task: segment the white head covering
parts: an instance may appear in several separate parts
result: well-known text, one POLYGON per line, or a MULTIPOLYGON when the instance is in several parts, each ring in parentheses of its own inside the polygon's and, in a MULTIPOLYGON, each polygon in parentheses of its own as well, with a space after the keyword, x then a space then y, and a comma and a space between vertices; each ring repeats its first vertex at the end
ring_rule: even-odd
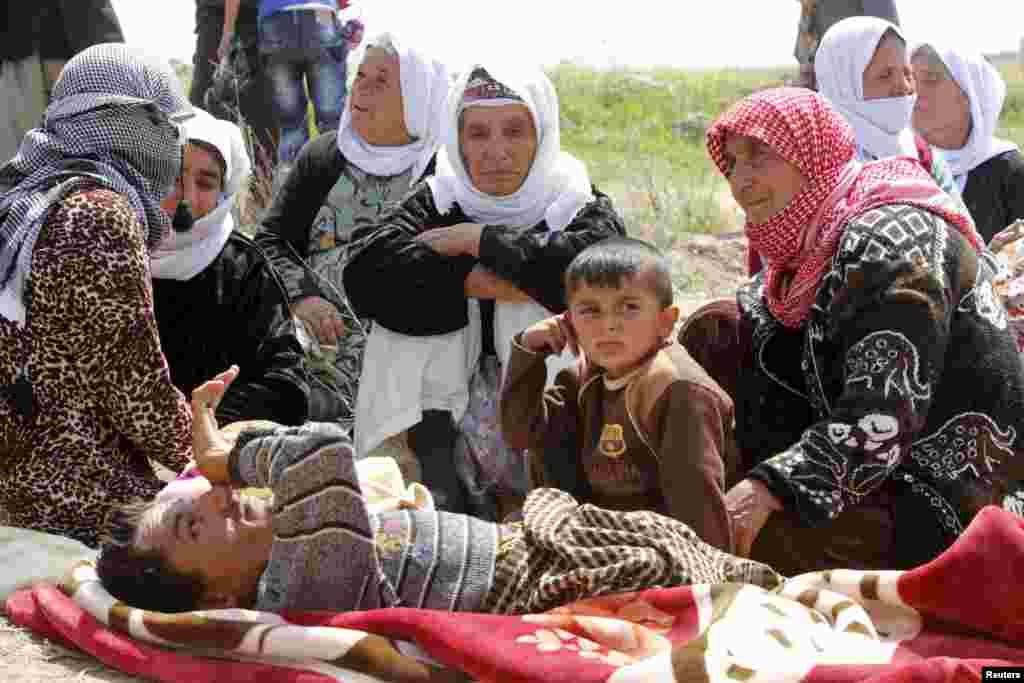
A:
POLYGON ((823 36, 815 56, 815 73, 820 93, 826 97, 854 129, 859 157, 863 160, 879 159, 894 156, 918 157, 911 121, 915 99, 914 95, 870 100, 864 100, 863 76, 883 36, 890 30, 905 41, 903 34, 897 26, 882 19, 866 16, 854 16, 835 23, 823 36))
POLYGON ((527 70, 506 65, 476 64, 463 74, 451 91, 447 108, 447 139, 445 147, 438 156, 437 172, 429 181, 437 209, 444 214, 456 203, 469 218, 480 223, 513 227, 531 227, 545 220, 551 231, 563 230, 584 206, 594 199, 589 177, 584 164, 561 149, 558 99, 553 84, 538 67, 527 70), (537 151, 528 175, 520 189, 508 196, 496 197, 479 191, 475 188, 465 167, 459 144, 459 119, 464 103, 465 93, 473 73, 479 67, 484 67, 493 80, 501 84, 514 97, 498 98, 491 103, 521 102, 531 111, 538 137, 537 151))
POLYGON ((384 33, 370 41, 366 47, 390 45, 397 51, 400 64, 400 82, 405 122, 410 134, 415 139, 410 144, 398 146, 378 146, 366 142, 355 130, 348 101, 345 106, 337 137, 339 150, 346 159, 367 173, 378 176, 392 176, 400 174, 411 168, 414 182, 419 179, 442 142, 442 132, 445 119, 445 107, 451 82, 451 75, 446 65, 402 43, 391 34, 384 33))
POLYGON ((187 139, 209 144, 218 150, 225 163, 225 186, 217 205, 206 215, 196 221, 189 231, 181 233, 173 230, 151 253, 152 278, 189 281, 208 267, 221 252, 235 226, 232 210, 235 201, 251 171, 251 165, 240 129, 233 123, 215 118, 202 109, 194 108, 195 116, 184 124, 187 139))
POLYGON ((972 129, 965 146, 957 150, 940 149, 952 172, 959 189, 963 192, 969 172, 992 157, 1019 148, 1015 143, 996 138, 995 135, 1007 91, 1007 86, 996 68, 980 54, 964 54, 952 49, 942 49, 933 47, 969 101, 972 129))
MULTIPOLYGON (((551 81, 539 70, 522 73, 512 68, 486 67, 489 78, 472 87, 485 91, 484 99, 465 98, 476 65, 467 70, 452 89, 447 106, 447 142, 438 159, 436 175, 428 179, 438 211, 446 214, 456 201, 469 218, 479 223, 527 229, 545 220, 551 231, 563 230, 594 196, 584 164, 560 150, 558 99, 551 81), (494 106, 511 103, 525 104, 532 114, 538 135, 538 148, 527 179, 519 190, 508 197, 496 197, 476 191, 464 166, 459 146, 458 120, 464 106, 494 106)), ((458 423, 468 408, 470 382, 479 360, 484 331, 478 301, 468 300, 468 326, 447 336, 413 337, 395 333, 375 323, 367 340, 357 397, 355 422, 356 452, 362 457, 390 436, 411 427, 421 419, 423 409, 447 409, 458 423)), ((493 342, 502 367, 508 367, 514 334, 553 314, 533 301, 524 303, 497 302, 494 309, 493 342)), ((575 361, 567 351, 547 359, 549 381, 575 361)))

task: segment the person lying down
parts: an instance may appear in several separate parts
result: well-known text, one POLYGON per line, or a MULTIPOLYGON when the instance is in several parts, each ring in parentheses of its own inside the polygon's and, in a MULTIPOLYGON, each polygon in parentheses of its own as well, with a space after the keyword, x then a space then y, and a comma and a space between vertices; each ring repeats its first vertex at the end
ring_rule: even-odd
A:
POLYGON ((201 476, 171 494, 118 509, 108 518, 96 571, 106 590, 117 599, 137 608, 165 612, 240 607, 276 612, 292 609, 359 610, 399 606, 466 612, 509 614, 541 612, 576 600, 610 593, 701 583, 741 582, 774 589, 783 579, 768 566, 724 553, 705 543, 685 524, 652 512, 619 512, 577 503, 569 494, 553 489, 536 489, 526 500, 523 523, 501 525, 458 514, 406 505, 383 512, 371 511, 361 490, 349 432, 332 423, 309 423, 295 428, 269 424, 242 432, 233 444, 218 430, 213 411, 239 370, 235 366, 192 392, 194 456, 201 476), (262 498, 239 491, 247 487, 271 489, 272 498, 262 498))

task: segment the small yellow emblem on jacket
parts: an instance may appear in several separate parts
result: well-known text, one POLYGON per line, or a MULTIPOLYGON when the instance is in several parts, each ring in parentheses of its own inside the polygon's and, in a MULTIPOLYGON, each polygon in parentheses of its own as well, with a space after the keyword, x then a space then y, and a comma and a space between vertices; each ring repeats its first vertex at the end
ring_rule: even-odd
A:
POLYGON ((599 451, 607 457, 613 458, 617 458, 623 455, 626 450, 626 445, 622 426, 617 424, 606 424, 603 428, 599 442, 599 451))

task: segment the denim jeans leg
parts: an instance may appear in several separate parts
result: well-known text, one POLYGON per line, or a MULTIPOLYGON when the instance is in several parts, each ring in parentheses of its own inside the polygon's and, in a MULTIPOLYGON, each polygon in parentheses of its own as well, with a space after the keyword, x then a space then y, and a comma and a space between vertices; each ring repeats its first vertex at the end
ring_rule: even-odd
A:
POLYGON ((323 133, 338 128, 344 105, 346 93, 346 84, 345 61, 337 59, 335 49, 325 49, 320 52, 318 59, 310 63, 306 74, 311 98, 313 102, 318 132, 323 133))
POLYGON ((279 161, 283 163, 291 163, 308 140, 307 113, 308 102, 303 77, 303 64, 281 55, 269 54, 265 66, 265 74, 271 93, 275 116, 282 132, 278 150, 279 161))

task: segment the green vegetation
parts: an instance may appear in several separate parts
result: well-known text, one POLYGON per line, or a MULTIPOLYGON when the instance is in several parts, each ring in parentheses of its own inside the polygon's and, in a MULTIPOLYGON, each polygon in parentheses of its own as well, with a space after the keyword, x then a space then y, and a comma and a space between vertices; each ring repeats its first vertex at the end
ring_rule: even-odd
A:
MULTIPOLYGON (((625 218, 631 233, 670 248, 684 232, 706 233, 738 230, 742 223, 731 202, 727 186, 707 157, 704 145, 705 127, 733 103, 756 90, 782 84, 796 69, 692 71, 667 69, 601 71, 563 63, 549 71, 560 97, 563 146, 586 163, 594 184, 612 197, 625 218)), ((999 135, 1024 144, 1024 67, 1012 63, 1001 68, 1009 86, 999 135)), ((191 65, 174 65, 184 81, 190 80, 191 65)))
MULTIPOLYGON (((737 229, 734 216, 729 215, 728 188, 706 155, 703 132, 707 124, 736 101, 760 88, 782 84, 792 72, 747 70, 690 71, 663 69, 648 71, 599 71, 563 64, 549 72, 558 90, 561 104, 563 146, 586 162, 595 185, 612 195, 626 217, 629 230, 666 248, 683 232, 717 232, 737 229)), ((1024 144, 1024 69, 1014 64, 1002 68, 1009 90, 999 134, 1024 144)))

